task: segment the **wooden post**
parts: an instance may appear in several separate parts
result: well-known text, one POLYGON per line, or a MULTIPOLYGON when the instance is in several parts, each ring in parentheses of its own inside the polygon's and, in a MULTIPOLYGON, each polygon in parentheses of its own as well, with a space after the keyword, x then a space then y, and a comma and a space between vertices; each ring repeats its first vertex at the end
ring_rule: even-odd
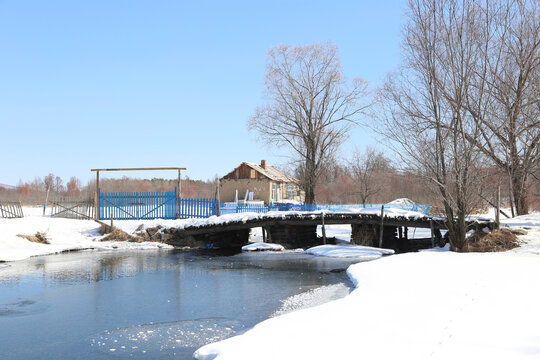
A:
POLYGON ((111 232, 112 232, 114 228, 114 223, 113 221, 114 217, 111 213, 111 224, 110 226, 111 230, 110 228, 111 232))
POLYGON ((178 219, 180 215, 180 204, 181 190, 180 185, 181 187, 181 171, 179 168, 178 172, 177 185, 176 190, 177 188, 176 201, 176 219, 178 219))
POLYGON ((322 227, 323 243, 325 244, 327 243, 326 238, 325 224, 324 219, 324 212, 321 213, 322 221, 322 227))
POLYGON ((432 219, 430 219, 430 223, 431 235, 432 248, 436 247, 435 246, 434 241, 434 234, 433 223, 432 219))
POLYGON ((96 186, 95 205, 95 220, 99 220, 100 218, 99 199, 99 170, 97 170, 96 173, 96 186))
POLYGON ((495 215, 496 223, 496 229, 499 230, 500 228, 500 186, 498 186, 497 193, 497 198, 496 217, 495 215))
MULTIPOLYGON (((220 179, 218 179, 217 182, 217 216, 220 216, 220 179)), ((263 229, 263 237, 264 235, 264 227, 263 229)))
POLYGON ((48 185, 47 190, 46 197, 43 209, 43 216, 45 216, 47 204, 48 203, 48 199, 50 187, 48 185))
POLYGON ((382 205, 381 208, 381 213, 380 218, 381 216, 380 224, 379 241, 379 248, 382 248, 383 240, 383 227, 384 209, 384 205, 382 205))

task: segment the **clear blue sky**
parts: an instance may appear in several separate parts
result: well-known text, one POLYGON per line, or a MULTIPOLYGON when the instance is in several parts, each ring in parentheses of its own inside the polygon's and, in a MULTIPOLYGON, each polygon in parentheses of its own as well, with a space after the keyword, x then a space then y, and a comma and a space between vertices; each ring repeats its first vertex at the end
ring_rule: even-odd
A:
MULTIPOLYGON (((271 164, 282 164, 286 162, 279 151, 262 146, 256 133, 247 132, 247 121, 256 106, 263 103, 263 82, 267 50, 281 43, 300 45, 331 40, 338 46, 346 75, 350 78, 361 76, 377 87, 387 72, 396 69, 400 54, 400 38, 405 1, 291 1, 201 1, 119 0, 55 1, 0 0, 0 183, 15 185, 20 178, 27 182, 52 172, 67 181, 71 176, 78 176, 84 183, 94 177, 89 169, 97 167, 139 167, 182 166, 188 169, 185 174, 194 179, 206 179, 225 174, 243 161, 257 162, 264 158, 271 164)), ((355 129, 344 149, 345 154, 356 146, 360 148, 378 143, 366 129, 355 129)), ((138 177, 154 176, 175 178, 175 173, 126 173, 138 177)))

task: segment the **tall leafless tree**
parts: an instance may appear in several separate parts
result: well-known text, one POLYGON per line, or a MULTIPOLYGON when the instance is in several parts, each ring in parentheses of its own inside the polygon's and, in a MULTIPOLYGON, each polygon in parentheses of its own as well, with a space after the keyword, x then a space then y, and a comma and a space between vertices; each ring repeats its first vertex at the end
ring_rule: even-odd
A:
POLYGON ((481 91, 472 92, 467 99, 470 105, 468 109, 473 116, 480 130, 481 138, 468 138, 500 168, 509 174, 512 211, 520 215, 528 213, 528 179, 540 161, 540 3, 536 0, 487 0, 482 3, 482 10, 485 15, 485 22, 479 25, 483 32, 482 45, 478 50, 482 53, 483 67, 476 78, 476 88, 481 91), (491 98, 483 112, 478 106, 479 94, 491 98))
MULTIPOLYGON (((409 0, 408 23, 405 29, 403 46, 405 59, 400 71, 390 76, 381 93, 385 110, 382 120, 385 126, 383 131, 398 149, 405 163, 430 179, 443 199, 451 248, 460 252, 466 245, 466 217, 474 208, 479 182, 477 169, 480 157, 473 140, 478 139, 480 130, 467 108, 467 98, 470 93, 483 91, 472 86, 475 75, 482 72, 481 53, 478 48, 482 45, 479 25, 485 20, 484 14, 473 0, 453 0, 437 1, 409 0)), ((486 99, 479 94, 474 108, 484 112, 486 99)))
POLYGON ((303 46, 280 45, 271 49, 268 54, 268 62, 266 70, 265 85, 268 101, 266 105, 257 107, 248 124, 249 130, 256 130, 268 144, 280 146, 286 145, 291 149, 301 176, 301 184, 306 194, 305 201, 309 203, 315 203, 315 187, 322 170, 345 139, 350 128, 357 123, 359 114, 366 108, 367 82, 356 78, 349 87, 343 73, 336 46, 328 43, 303 46))
POLYGON ((391 170, 389 161, 382 152, 377 151, 369 146, 362 154, 359 150, 354 151, 352 158, 349 162, 349 166, 355 185, 355 193, 360 197, 360 201, 365 205, 372 197, 380 192, 384 186, 384 176, 376 176, 391 170))

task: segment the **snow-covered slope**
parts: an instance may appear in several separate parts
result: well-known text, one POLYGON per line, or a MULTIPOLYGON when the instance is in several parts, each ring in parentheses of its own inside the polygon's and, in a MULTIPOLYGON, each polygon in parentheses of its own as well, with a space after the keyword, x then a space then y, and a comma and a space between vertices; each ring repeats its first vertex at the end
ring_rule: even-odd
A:
POLYGON ((530 359, 540 357, 540 305, 540 214, 534 214, 503 222, 529 227, 528 234, 520 238, 524 243, 522 247, 505 253, 462 254, 447 252, 423 252, 397 255, 375 261, 352 265, 347 271, 357 288, 346 298, 264 321, 242 335, 202 347, 194 354, 197 359, 235 360, 248 359, 477 359, 530 359))

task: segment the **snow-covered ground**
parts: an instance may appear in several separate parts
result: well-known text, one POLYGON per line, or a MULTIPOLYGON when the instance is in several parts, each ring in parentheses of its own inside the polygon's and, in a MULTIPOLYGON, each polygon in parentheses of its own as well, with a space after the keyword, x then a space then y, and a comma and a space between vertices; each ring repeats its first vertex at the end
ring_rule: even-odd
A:
POLYGON ((202 347, 194 354, 197 359, 352 359, 356 358, 383 359, 474 359, 531 359, 540 357, 540 280, 540 213, 510 219, 502 219, 503 224, 525 228, 528 234, 520 237, 522 247, 503 253, 472 253, 462 254, 445 251, 429 251, 396 255, 371 262, 365 262, 353 265, 348 270, 348 275, 357 287, 349 296, 323 305, 298 311, 264 321, 242 335, 202 347))
MULTIPOLYGON (((0 218, 0 261, 12 261, 21 260, 33 256, 52 254, 70 250, 93 249, 144 249, 173 248, 168 245, 156 242, 148 242, 138 243, 113 241, 101 242, 102 237, 99 233, 100 225, 92 220, 80 220, 57 218, 43 215, 41 207, 23 207, 25 217, 18 219, 6 219, 0 218), (46 233, 50 244, 33 243, 16 235, 33 235, 38 232, 46 233)), ((213 216, 207 219, 155 220, 142 220, 114 221, 114 226, 130 234, 134 234, 142 224, 143 229, 158 226, 183 228, 188 226, 230 222, 240 220, 245 221, 260 217, 262 214, 252 213, 230 214, 219 217, 213 216)), ((351 229, 350 225, 333 225, 327 227, 327 235, 349 243, 351 229)), ((253 244, 246 247, 245 251, 260 250, 283 251, 282 245, 270 244, 253 244)), ((262 242, 262 233, 261 228, 254 228, 250 242, 262 242)), ((390 211, 387 216, 407 215, 412 216, 421 216, 422 214, 395 209, 394 213, 390 211)), ((355 250, 358 258, 369 255, 373 258, 375 254, 368 249, 355 250)), ((297 212, 274 212, 269 215, 278 217, 297 212)), ((313 216, 319 216, 322 211, 314 212, 313 216)), ((371 209, 359 209, 364 212, 371 209)), ((349 253, 353 247, 348 247, 349 253)), ((321 231, 319 226, 319 235, 321 231)))
MULTIPOLYGON (((93 249, 114 249, 118 248, 129 249, 146 249, 171 248, 171 246, 165 244, 153 242, 136 243, 111 241, 103 242, 99 241, 102 237, 99 233, 100 225, 91 220, 79 220, 59 218, 52 218, 48 216, 42 216, 42 208, 30 207, 24 207, 23 212, 26 217, 17 219, 6 219, 0 218, 0 261, 12 261, 21 260, 33 256, 52 254, 68 250, 93 249), (42 232, 47 234, 50 244, 43 244, 31 242, 16 235, 33 235, 37 232, 42 232)), ((130 223, 123 226, 129 227, 130 223)))

